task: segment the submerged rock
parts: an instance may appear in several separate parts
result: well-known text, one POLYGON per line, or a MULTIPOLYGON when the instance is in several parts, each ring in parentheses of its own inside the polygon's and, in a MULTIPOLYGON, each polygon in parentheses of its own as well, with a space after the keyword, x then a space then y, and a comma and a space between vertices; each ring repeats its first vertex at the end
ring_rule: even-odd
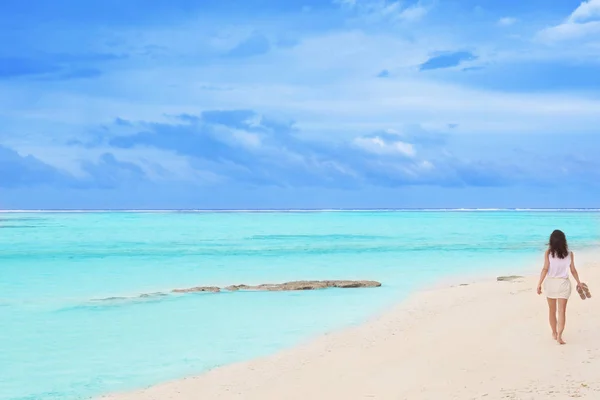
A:
POLYGON ((127 300, 130 298, 126 297, 107 297, 109 298, 92 299, 92 301, 120 301, 127 300))
POLYGON ((497 281, 513 281, 518 279, 522 279, 524 277, 522 276, 510 275, 512 276, 503 276, 497 277, 497 281))
POLYGON ((92 299, 92 301, 113 302, 128 302, 137 301, 141 299, 148 299, 161 297, 168 296, 168 293, 160 292, 153 293, 147 293, 141 294, 137 296, 131 297, 112 297, 97 299, 92 299))
POLYGON ((332 281, 325 281, 329 287, 344 288, 361 288, 376 287, 380 287, 382 283, 375 281, 361 280, 357 281, 343 280, 336 280, 332 281))
POLYGON ((186 293, 205 292, 210 292, 215 293, 220 292, 220 288, 215 286, 211 286, 203 287, 205 286, 201 287, 196 287, 184 289, 176 289, 172 290, 172 293, 186 293))
POLYGON ((150 298, 159 297, 163 297, 169 295, 166 293, 160 292, 156 292, 154 293, 148 293, 142 294, 138 297, 143 298, 150 298))
POLYGON ((360 288, 377 287, 381 286, 381 282, 363 280, 359 281, 343 280, 330 280, 326 281, 294 281, 277 284, 263 284, 251 286, 249 285, 232 285, 225 288, 226 290, 233 291, 243 290, 260 291, 289 291, 312 290, 331 288, 360 288))
MULTIPOLYGON (((293 281, 276 284, 247 285, 243 284, 226 286, 223 290, 230 291, 297 291, 314 290, 330 288, 371 288, 381 286, 381 282, 365 280, 333 280, 315 281, 293 281)), ((163 292, 155 292, 153 293, 145 293, 135 297, 112 297, 93 300, 96 301, 131 301, 164 297, 170 294, 163 292)), ((204 292, 211 293, 217 293, 221 291, 221 288, 214 286, 200 286, 191 288, 173 289, 170 293, 179 293, 179 294, 204 292)))

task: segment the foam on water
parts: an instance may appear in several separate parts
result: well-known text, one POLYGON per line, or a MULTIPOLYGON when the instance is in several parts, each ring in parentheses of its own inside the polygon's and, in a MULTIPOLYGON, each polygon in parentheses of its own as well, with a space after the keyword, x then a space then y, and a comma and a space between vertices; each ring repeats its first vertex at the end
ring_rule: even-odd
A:
POLYGON ((600 235, 600 213, 581 210, 577 212, 519 211, 377 211, 337 212, 217 212, 155 212, 3 213, 0 220, 0 399, 84 399, 101 393, 134 388, 197 373, 213 367, 270 353, 329 330, 357 323, 421 287, 457 274, 478 275, 513 273, 539 267, 540 254, 550 232, 557 227, 567 232, 575 251, 597 245, 600 235), (301 279, 371 279, 383 282, 381 289, 335 289, 307 292, 231 292, 139 297, 194 286, 273 283, 301 279))

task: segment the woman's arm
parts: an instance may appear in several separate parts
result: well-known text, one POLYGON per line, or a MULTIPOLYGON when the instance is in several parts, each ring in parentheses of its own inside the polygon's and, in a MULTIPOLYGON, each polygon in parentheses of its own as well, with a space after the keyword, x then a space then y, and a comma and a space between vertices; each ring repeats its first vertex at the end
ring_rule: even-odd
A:
POLYGON ((537 293, 540 294, 542 293, 542 284, 548 272, 549 264, 549 260, 548 255, 549 251, 547 250, 544 255, 544 263, 540 276, 540 278, 537 289, 537 293))
POLYGON ((581 285, 580 279, 578 273, 578 272, 575 267, 574 258, 574 254, 575 253, 571 252, 571 260, 570 269, 571 273, 576 281, 577 282, 577 286, 581 285))

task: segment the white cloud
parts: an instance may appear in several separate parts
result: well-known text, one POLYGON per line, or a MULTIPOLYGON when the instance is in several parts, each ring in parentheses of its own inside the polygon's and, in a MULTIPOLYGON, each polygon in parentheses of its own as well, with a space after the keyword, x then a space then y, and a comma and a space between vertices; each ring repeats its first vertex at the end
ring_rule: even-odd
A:
POLYGON ((351 10, 356 13, 362 18, 369 22, 379 22, 383 20, 394 22, 413 22, 421 19, 429 12, 430 7, 424 5, 419 1, 411 5, 407 6, 404 1, 400 0, 393 1, 385 0, 334 0, 334 4, 337 4, 344 8, 351 10))
POLYGON ((343 7, 353 8, 356 5, 357 1, 358 0, 334 0, 333 3, 339 5, 343 7))
POLYGON ((421 19, 429 12, 429 8, 426 7, 420 4, 416 4, 403 10, 398 17, 400 20, 409 21, 416 21, 421 19))
POLYGON ((501 26, 509 26, 515 24, 517 21, 517 19, 512 17, 503 17, 498 20, 498 25, 501 26))
POLYGON ((112 153, 119 161, 132 163, 140 167, 148 178, 155 181, 178 181, 195 182, 199 181, 207 183, 219 181, 223 178, 208 170, 202 171, 192 167, 189 163, 188 157, 179 155, 171 151, 148 147, 139 147, 127 149, 121 149, 109 146, 90 148, 67 146, 23 144, 16 147, 23 156, 31 154, 42 161, 69 174, 78 179, 84 179, 89 176, 89 172, 84 171, 82 161, 94 162, 106 153, 112 153))
POLYGON ((235 140, 240 144, 245 147, 250 148, 257 148, 261 147, 262 142, 260 137, 256 134, 251 133, 241 130, 232 130, 232 135, 235 140))
MULTIPOLYGON (((435 50, 456 48, 459 44, 452 35, 430 35, 426 32, 409 40, 400 35, 354 30, 306 34, 295 47, 275 49, 263 59, 243 63, 226 61, 193 63, 142 63, 108 72, 81 91, 77 81, 53 86, 46 85, 41 93, 38 86, 0 82, 0 115, 10 112, 13 121, 21 121, 9 130, 3 120, 4 131, 43 135, 52 130, 54 139, 66 136, 71 137, 92 125, 109 123, 116 118, 160 122, 168 120, 164 115, 195 114, 202 110, 223 109, 248 109, 297 121, 298 130, 305 136, 335 140, 342 136, 349 140, 365 133, 415 123, 425 126, 447 126, 449 122, 460 124, 460 134, 594 132, 600 123, 600 100, 582 93, 554 90, 550 85, 544 93, 532 93, 473 87, 463 83, 432 79, 413 68, 435 50), (384 68, 393 68, 394 79, 383 80, 374 78, 374 74, 384 68), (224 91, 208 91, 199 89, 207 85, 232 88, 224 91), (36 103, 15 99, 37 98, 36 103)), ((548 53, 543 45, 527 51, 517 50, 520 57, 539 58, 548 53)), ((583 49, 578 43, 560 52, 552 51, 552 57, 564 57, 583 49)), ((260 145, 259 138, 242 136, 236 139, 249 147, 260 145)), ((194 31, 188 31, 188 37, 194 37, 194 31)))
POLYGON ((387 141, 378 136, 372 137, 360 137, 354 139, 354 144, 367 152, 378 154, 397 155, 402 155, 408 157, 413 157, 417 154, 413 145, 399 140, 395 141, 387 141))
POLYGON ((424 170, 431 170, 435 169, 435 165, 429 161, 427 160, 423 160, 419 165, 420 168, 424 170))
POLYGON ((572 40, 585 38, 596 34, 600 34, 600 21, 592 21, 585 23, 566 23, 562 24, 542 30, 538 35, 539 38, 547 42, 552 42, 572 40))
POLYGON ((600 33, 600 0, 589 0, 581 3, 562 24, 543 29, 538 34, 538 38, 543 41, 550 42, 573 40, 586 38, 600 33))
POLYGON ((583 23, 591 21, 591 20, 600 19, 600 0, 589 0, 581 3, 581 5, 572 13, 568 19, 568 22, 573 23, 583 23))
MULTIPOLYGON (((27 118, 27 126, 14 126, 10 131, 46 133, 49 121, 61 124, 54 137, 64 132, 81 131, 81 126, 110 123, 115 118, 156 122, 169 122, 165 115, 196 114, 201 110, 252 109, 262 113, 295 120, 302 135, 320 138, 350 138, 392 127, 401 128, 405 124, 417 123, 426 126, 446 126, 450 122, 460 124, 460 134, 479 134, 512 132, 531 133, 595 132, 600 122, 600 101, 592 96, 562 91, 538 93, 507 92, 429 79, 411 68, 435 49, 455 47, 449 37, 418 38, 414 43, 395 36, 352 31, 341 33, 309 36, 294 47, 271 52, 263 61, 242 63, 237 62, 200 65, 157 66, 144 64, 139 67, 114 71, 92 84, 102 85, 102 93, 110 89, 111 96, 78 93, 66 84, 41 93, 25 85, 12 87, 6 83, 0 83, 0 115, 10 109, 13 116, 27 118), (394 66, 395 79, 383 80, 373 77, 374 70, 394 66), (199 86, 207 84, 230 87, 227 91, 198 91, 199 86), (15 98, 28 98, 35 96, 38 100, 34 103, 23 101, 15 103, 15 98), (155 82, 167 82, 157 93, 155 82)), ((246 145, 258 144, 253 138, 245 137, 246 145)))

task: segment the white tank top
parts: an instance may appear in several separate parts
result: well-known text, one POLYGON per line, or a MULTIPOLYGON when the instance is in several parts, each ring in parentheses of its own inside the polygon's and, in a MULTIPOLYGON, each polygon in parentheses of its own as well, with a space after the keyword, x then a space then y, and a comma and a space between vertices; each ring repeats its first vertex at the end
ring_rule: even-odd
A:
POLYGON ((557 257, 553 257, 551 253, 548 255, 549 261, 549 267, 547 276, 551 278, 568 278, 571 262, 571 252, 563 259, 557 257))

